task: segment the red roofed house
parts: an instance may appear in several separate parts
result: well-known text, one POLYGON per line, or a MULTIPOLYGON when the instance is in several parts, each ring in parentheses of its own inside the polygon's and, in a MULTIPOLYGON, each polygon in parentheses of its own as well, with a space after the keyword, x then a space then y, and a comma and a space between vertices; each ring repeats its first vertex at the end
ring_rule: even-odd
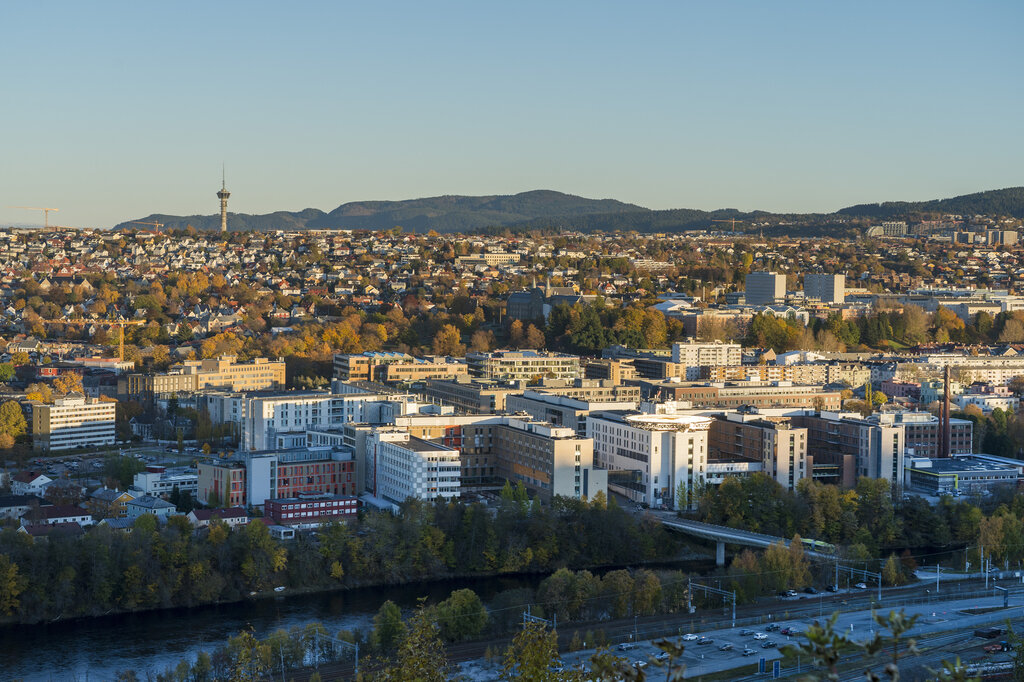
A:
POLYGON ((195 509, 187 515, 189 522, 195 527, 199 528, 208 527, 214 517, 219 518, 231 528, 249 523, 249 519, 248 515, 244 509, 239 507, 233 508, 209 509, 195 509))

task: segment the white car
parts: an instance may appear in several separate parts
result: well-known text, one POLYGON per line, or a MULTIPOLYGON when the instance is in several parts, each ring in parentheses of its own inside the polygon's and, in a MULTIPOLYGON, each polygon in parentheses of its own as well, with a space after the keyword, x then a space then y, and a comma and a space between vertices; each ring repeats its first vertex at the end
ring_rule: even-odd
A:
POLYGON ((699 639, 698 635, 692 633, 688 633, 688 634, 683 635, 681 639, 684 641, 695 641, 699 639))
POLYGON ((854 585, 855 588, 865 590, 863 589, 867 589, 867 585, 863 582, 859 582, 854 585))
POLYGON ((759 640, 764 640, 768 638, 767 634, 762 632, 758 632, 753 635, 754 639, 759 640))

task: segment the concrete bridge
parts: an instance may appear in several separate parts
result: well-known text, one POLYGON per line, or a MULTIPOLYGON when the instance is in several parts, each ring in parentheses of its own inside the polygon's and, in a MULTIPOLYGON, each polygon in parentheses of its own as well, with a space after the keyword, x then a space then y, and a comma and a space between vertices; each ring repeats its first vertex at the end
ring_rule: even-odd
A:
MULTIPOLYGON (((716 542, 716 562, 718 566, 725 566, 725 545, 730 544, 743 546, 764 548, 782 541, 787 548, 791 543, 790 539, 678 518, 674 513, 656 513, 648 515, 654 516, 669 529, 692 536, 716 542)), ((832 560, 835 556, 831 553, 812 549, 804 545, 804 554, 812 558, 832 560)))

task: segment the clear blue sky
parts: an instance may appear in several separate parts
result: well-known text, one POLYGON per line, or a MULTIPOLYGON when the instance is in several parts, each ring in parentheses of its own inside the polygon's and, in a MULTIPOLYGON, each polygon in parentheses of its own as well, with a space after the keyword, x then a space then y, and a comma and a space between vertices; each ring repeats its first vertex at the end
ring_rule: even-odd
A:
POLYGON ((1024 78, 1020 31, 1024 23, 1024 2, 637 1, 393 2, 75 2, 0 2, 0 224, 41 221, 41 216, 8 205, 56 206, 59 224, 103 227, 151 213, 215 214, 222 161, 226 163, 232 211, 253 213, 314 207, 329 210, 346 201, 411 198, 441 194, 503 194, 543 188, 661 208, 677 207, 825 211, 864 201, 934 198, 1024 184, 1024 78))

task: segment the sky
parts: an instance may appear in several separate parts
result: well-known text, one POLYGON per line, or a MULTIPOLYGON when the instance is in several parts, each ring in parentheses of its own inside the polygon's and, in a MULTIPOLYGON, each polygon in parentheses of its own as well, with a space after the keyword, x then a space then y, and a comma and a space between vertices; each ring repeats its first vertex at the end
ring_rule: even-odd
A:
POLYGON ((222 162, 226 167, 231 212, 257 213, 313 207, 328 211, 345 202, 458 194, 505 194, 543 188, 661 208, 827 211, 862 202, 931 199, 1024 184, 1022 1, 843 2, 523 0, 512 2, 177 1, 169 2, 0 2, 0 225, 43 222, 40 213, 10 206, 57 206, 51 224, 103 227, 152 214, 216 214, 222 162))

